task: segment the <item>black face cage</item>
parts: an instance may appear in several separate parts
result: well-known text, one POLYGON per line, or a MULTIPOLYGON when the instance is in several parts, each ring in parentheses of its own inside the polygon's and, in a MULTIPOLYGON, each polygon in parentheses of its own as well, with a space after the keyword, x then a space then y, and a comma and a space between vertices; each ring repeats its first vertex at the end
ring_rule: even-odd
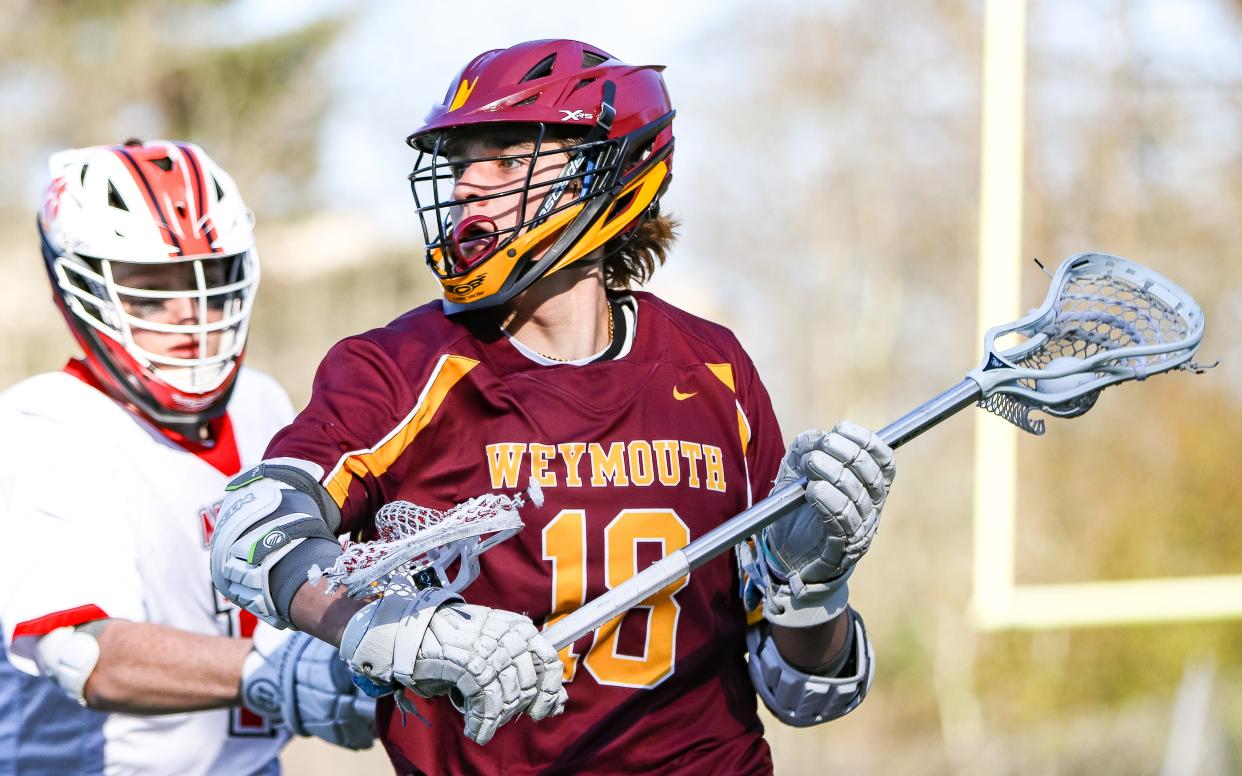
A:
POLYGON ((595 140, 589 135, 581 142, 566 146, 545 147, 551 140, 546 124, 538 124, 532 150, 527 153, 498 155, 449 161, 445 156, 446 132, 438 133, 431 151, 420 150, 415 168, 409 178, 423 233, 428 265, 442 279, 464 275, 487 257, 507 248, 517 237, 537 227, 551 217, 577 205, 582 205, 613 190, 622 170, 622 152, 626 145, 624 138, 595 140), (455 269, 451 258, 458 249, 453 232, 452 210, 467 203, 518 196, 516 224, 496 231, 491 237, 496 241, 491 250, 464 268, 455 269), (528 161, 526 174, 522 183, 514 188, 465 199, 452 199, 457 176, 464 167, 476 163, 515 159, 528 161), (565 157, 565 163, 557 178, 538 183, 531 183, 539 159, 559 156, 565 157), (525 219, 528 201, 542 192, 542 200, 532 218, 525 219), (579 182, 577 196, 568 199, 563 196, 575 181, 579 182), (429 188, 432 201, 424 201, 429 188))

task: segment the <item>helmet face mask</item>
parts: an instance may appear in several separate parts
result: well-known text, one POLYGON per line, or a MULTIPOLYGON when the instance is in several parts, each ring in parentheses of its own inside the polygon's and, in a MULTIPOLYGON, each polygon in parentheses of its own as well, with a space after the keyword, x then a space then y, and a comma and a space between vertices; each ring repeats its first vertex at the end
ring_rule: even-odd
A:
POLYGON ((72 254, 52 258, 60 289, 68 293, 71 313, 97 331, 119 342, 142 366, 179 391, 189 394, 210 393, 228 378, 231 364, 243 354, 258 275, 251 251, 239 254, 207 256, 157 264, 102 259, 72 254))
POLYGON ((422 151, 410 179, 428 250, 428 264, 440 280, 460 279, 485 260, 511 247, 530 252, 522 237, 538 233, 539 228, 570 210, 580 211, 587 202, 607 193, 617 176, 618 166, 604 161, 615 155, 619 140, 580 142, 580 138, 555 138, 544 125, 536 125, 522 136, 505 127, 495 138, 477 129, 463 137, 439 132, 428 151, 422 151), (506 165, 521 173, 513 175, 501 186, 471 187, 470 193, 457 197, 468 170, 479 164, 497 166, 506 165), (501 153, 471 154, 475 148, 488 148, 501 153))
POLYGON ((538 41, 480 55, 455 79, 442 105, 435 106, 426 124, 407 140, 419 153, 410 181, 424 235, 427 263, 443 287, 445 310, 450 313, 504 304, 542 277, 579 262, 596 260, 634 231, 655 206, 670 177, 673 113, 657 67, 633 67, 580 42, 538 41), (506 176, 495 171, 502 165, 510 171, 506 176))
POLYGON ((243 357, 259 272, 253 245, 252 217, 231 179, 197 147, 178 143, 131 143, 121 146, 78 149, 54 155, 50 163, 53 176, 39 219, 43 256, 58 306, 83 350, 87 368, 104 389, 161 426, 198 440, 204 422, 223 414, 243 357))

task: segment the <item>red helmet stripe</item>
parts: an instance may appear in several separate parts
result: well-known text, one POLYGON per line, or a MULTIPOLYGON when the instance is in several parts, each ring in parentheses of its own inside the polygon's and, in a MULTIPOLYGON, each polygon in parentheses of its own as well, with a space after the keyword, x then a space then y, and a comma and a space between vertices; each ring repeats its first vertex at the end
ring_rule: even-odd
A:
MULTIPOLYGON (((205 213, 207 209, 207 198, 204 177, 196 155, 185 144, 175 144, 186 160, 194 181, 194 189, 193 193, 200 212, 205 213)), ((211 252, 217 252, 221 250, 215 245, 215 231, 209 218, 203 218, 203 231, 208 240, 211 252)))
MULTIPOLYGON (((182 255, 197 255, 212 252, 210 241, 191 216, 195 214, 186 201, 194 198, 191 181, 185 166, 173 162, 173 166, 167 171, 162 171, 149 178, 164 201, 170 204, 170 215, 176 222, 169 222, 169 226, 179 232, 182 255)), ((172 162, 174 158, 161 148, 152 146, 151 151, 163 153, 172 162)), ((144 161, 150 165, 154 162, 149 155, 144 161)))
POLYGON ((180 242, 171 227, 171 223, 165 214, 156 197, 153 188, 137 162, 130 153, 123 148, 119 148, 114 151, 128 163, 131 169, 131 173, 137 181, 141 182, 146 193, 147 202, 153 216, 172 240, 178 254, 185 255, 180 242))

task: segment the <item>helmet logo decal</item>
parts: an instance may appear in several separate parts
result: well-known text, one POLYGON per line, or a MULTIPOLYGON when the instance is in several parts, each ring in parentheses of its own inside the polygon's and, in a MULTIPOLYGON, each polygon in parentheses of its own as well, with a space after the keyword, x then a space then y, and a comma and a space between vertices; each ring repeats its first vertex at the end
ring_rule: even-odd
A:
POLYGON ((66 188, 67 184, 65 177, 58 177, 52 183, 47 190, 43 203, 42 218, 44 224, 51 225, 55 220, 59 212, 60 206, 60 200, 66 188))
POLYGON ((454 294, 460 295, 464 295, 477 288, 483 283, 486 273, 483 273, 472 279, 467 282, 447 287, 447 290, 454 294))
POLYGON ((180 393, 173 392, 169 394, 174 405, 179 409, 186 412, 200 412, 206 409, 212 405, 216 399, 215 395, 200 397, 187 396, 180 393))
POLYGON ((477 77, 472 81, 463 78, 458 87, 449 107, 450 112, 454 111, 461 107, 468 99, 478 81, 477 77))
POLYGON ((559 111, 565 115, 560 121, 572 121, 589 120, 594 118, 594 115, 586 112, 580 109, 571 110, 559 109, 559 111))

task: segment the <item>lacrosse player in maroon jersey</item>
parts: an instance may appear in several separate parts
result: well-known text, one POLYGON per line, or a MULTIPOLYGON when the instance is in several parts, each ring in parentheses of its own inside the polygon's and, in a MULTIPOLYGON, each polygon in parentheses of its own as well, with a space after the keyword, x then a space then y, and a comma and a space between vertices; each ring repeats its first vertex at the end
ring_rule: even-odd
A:
POLYGON ((411 180, 426 235, 428 263, 443 286, 444 299, 414 309, 386 326, 343 340, 328 353, 318 372, 310 405, 271 443, 265 464, 233 481, 213 543, 213 575, 220 591, 264 619, 336 642, 361 685, 416 709, 421 722, 382 701, 377 715, 380 735, 400 773, 756 773, 773 767, 756 710, 756 694, 786 723, 809 726, 846 714, 862 700, 872 679, 872 654, 862 622, 847 605, 847 579, 872 538, 893 474, 892 452, 871 433, 851 424, 799 435, 787 453, 767 394, 744 350, 729 331, 631 288, 664 261, 675 225, 657 206, 671 176, 673 113, 658 66, 629 66, 590 44, 552 39, 484 53, 469 63, 408 142, 419 154, 411 180), (544 499, 523 509, 524 530, 483 557, 481 575, 460 595, 433 586, 364 601, 325 593, 307 571, 330 566, 342 552, 335 535, 374 536, 376 509, 397 499, 442 510, 484 493, 523 491, 532 482, 544 499), (807 503, 735 553, 720 556, 558 653, 537 631, 744 509, 779 482, 808 476, 807 503))

